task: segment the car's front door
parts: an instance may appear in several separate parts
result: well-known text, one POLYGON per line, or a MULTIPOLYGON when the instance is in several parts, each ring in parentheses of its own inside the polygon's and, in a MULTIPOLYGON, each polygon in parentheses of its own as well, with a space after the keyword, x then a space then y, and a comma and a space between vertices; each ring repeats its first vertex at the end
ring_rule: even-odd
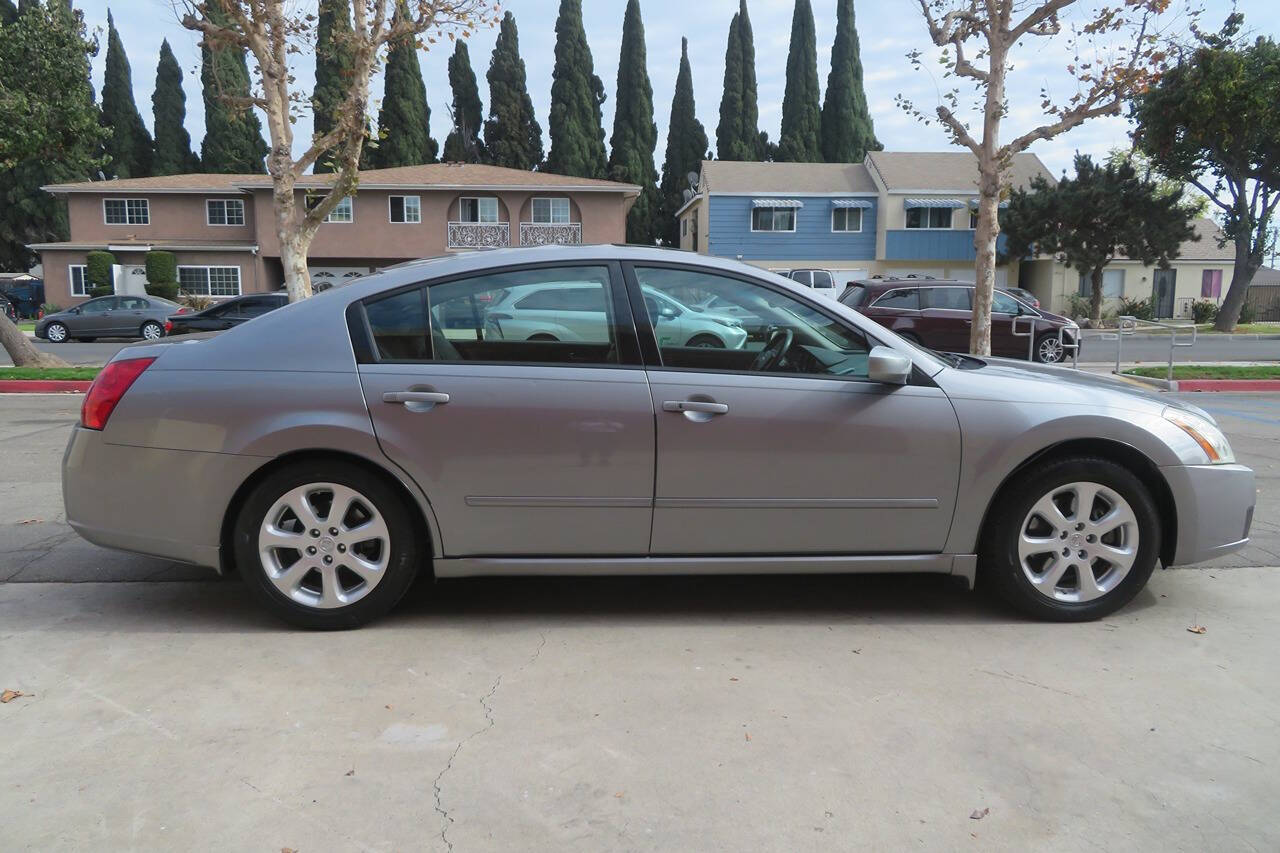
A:
POLYGON ((641 285, 659 290, 703 291, 703 298, 721 297, 767 319, 771 331, 766 342, 749 342, 744 349, 705 349, 658 343, 640 325, 658 426, 652 551, 653 555, 939 553, 947 536, 955 504, 960 462, 960 433, 954 410, 942 391, 924 378, 905 386, 887 386, 867 380, 867 359, 872 341, 855 329, 773 284, 675 266, 628 267, 634 303, 641 285))
POLYGON ((378 440, 386 455, 416 481, 430 500, 447 557, 643 555, 648 551, 652 513, 654 438, 654 414, 636 342, 635 329, 617 268, 598 263, 498 270, 484 275, 430 282, 364 301, 363 312, 368 324, 370 354, 361 357, 360 378, 378 440), (443 324, 440 307, 474 295, 476 304, 497 304, 508 289, 545 283, 595 290, 606 311, 593 312, 597 322, 574 341, 506 339, 481 315, 463 324, 460 314, 443 324))
POLYGON ((79 313, 73 317, 68 318, 68 324, 71 329, 72 336, 88 336, 106 334, 110 321, 110 314, 118 303, 118 297, 109 296, 90 300, 79 306, 79 313))
POLYGON ((991 341, 992 353, 997 356, 1027 359, 1035 332, 1034 317, 1019 323, 1015 320, 1023 314, 1018 302, 1008 294, 996 290, 993 294, 991 326, 991 341))

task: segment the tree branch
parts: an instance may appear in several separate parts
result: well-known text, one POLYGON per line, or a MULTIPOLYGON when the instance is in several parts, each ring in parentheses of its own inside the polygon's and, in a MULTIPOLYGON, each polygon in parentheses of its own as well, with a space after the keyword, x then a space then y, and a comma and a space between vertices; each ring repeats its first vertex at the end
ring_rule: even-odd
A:
POLYGON ((1028 34, 1037 35, 1056 35, 1060 30, 1060 26, 1057 20, 1057 13, 1064 8, 1071 5, 1076 0, 1049 0, 1032 11, 1019 23, 1010 30, 1010 43, 1014 43, 1024 35, 1028 34))

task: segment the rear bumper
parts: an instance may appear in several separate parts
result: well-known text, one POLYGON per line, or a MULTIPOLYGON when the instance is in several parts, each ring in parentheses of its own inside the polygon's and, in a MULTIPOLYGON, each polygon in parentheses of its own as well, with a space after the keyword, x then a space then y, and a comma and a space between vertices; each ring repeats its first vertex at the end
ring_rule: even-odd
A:
POLYGON ((1172 466, 1161 469, 1171 489, 1177 510, 1177 543, 1174 565, 1186 565, 1206 561, 1237 550, 1247 544, 1256 498, 1254 471, 1244 466, 1233 465, 1172 466))
POLYGON ((86 540, 102 546, 212 567, 220 568, 220 534, 225 513, 238 487, 267 460, 261 457, 150 448, 105 443, 102 433, 78 426, 74 428, 63 458, 62 477, 64 503, 68 524, 86 540))

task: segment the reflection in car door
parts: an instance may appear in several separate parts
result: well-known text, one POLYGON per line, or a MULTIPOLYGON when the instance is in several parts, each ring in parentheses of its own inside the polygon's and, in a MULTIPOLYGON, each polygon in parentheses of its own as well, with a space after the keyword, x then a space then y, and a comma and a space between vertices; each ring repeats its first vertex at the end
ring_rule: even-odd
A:
POLYGON ((634 305, 639 285, 697 287, 728 298, 743 288, 763 289, 783 310, 773 312, 774 327, 816 316, 832 336, 843 335, 849 343, 816 353, 834 362, 851 353, 848 363, 861 364, 860 376, 756 371, 751 366, 765 344, 751 343, 748 350, 697 352, 675 346, 656 347, 648 329, 639 326, 657 421, 657 450, 652 555, 930 553, 942 550, 954 511, 960 459, 959 425, 950 401, 932 382, 889 387, 865 380, 865 358, 871 341, 836 319, 762 283, 675 267, 628 267, 634 305), (722 369, 698 367, 711 364, 717 358, 722 369))
POLYGON ((971 289, 957 286, 937 286, 920 289, 920 319, 921 337, 925 346, 944 352, 969 352, 969 337, 972 319, 971 289))
POLYGON ((598 263, 503 270, 480 276, 436 282, 364 302, 373 352, 358 369, 380 447, 425 491, 439 524, 443 552, 449 557, 646 555, 652 519, 654 416, 625 294, 616 286, 609 266, 598 263), (441 329, 433 309, 470 294, 489 296, 505 288, 544 283, 571 283, 598 288, 608 299, 609 313, 593 312, 598 322, 575 342, 514 340, 487 333, 484 320, 441 329))

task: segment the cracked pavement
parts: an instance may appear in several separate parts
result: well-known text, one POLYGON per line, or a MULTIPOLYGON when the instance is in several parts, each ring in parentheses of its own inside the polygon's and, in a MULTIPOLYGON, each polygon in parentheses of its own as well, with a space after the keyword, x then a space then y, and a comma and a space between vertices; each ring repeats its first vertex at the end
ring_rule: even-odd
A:
POLYGON ((7 850, 232 849, 335 851, 957 849, 1280 849, 1280 824, 1274 818, 1280 696, 1273 651, 1280 639, 1279 506, 1280 398, 1257 395, 1194 397, 1222 420, 1241 459, 1259 471, 1255 545, 1206 568, 1160 572, 1132 606, 1104 622, 1076 626, 1029 623, 939 577, 495 579, 418 583, 393 616, 363 631, 324 634, 289 631, 257 608, 241 585, 172 563, 104 551, 79 540, 63 523, 57 465, 79 397, 0 397, 0 643, 0 687, 25 693, 0 707, 0 820, 7 850))

